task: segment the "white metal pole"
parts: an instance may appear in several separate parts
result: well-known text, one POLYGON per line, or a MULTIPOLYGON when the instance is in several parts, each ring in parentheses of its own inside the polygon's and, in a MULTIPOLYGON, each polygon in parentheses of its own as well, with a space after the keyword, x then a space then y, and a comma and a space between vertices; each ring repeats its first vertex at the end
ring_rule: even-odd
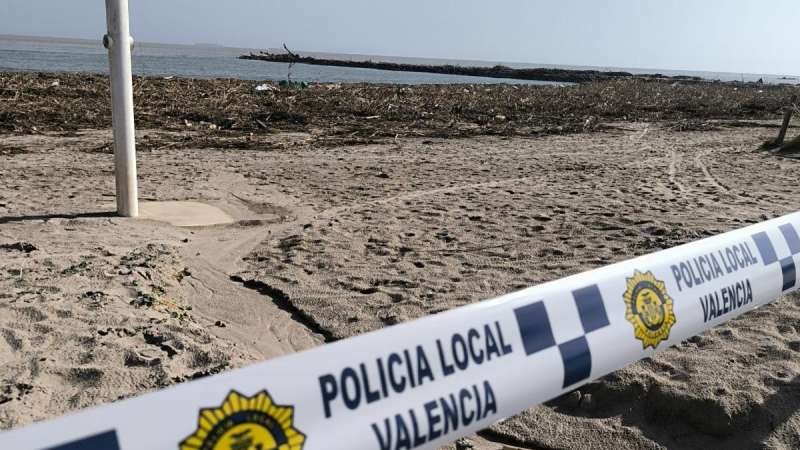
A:
POLYGON ((112 114, 114 142, 117 210, 119 215, 126 217, 138 217, 138 205, 134 118, 131 55, 133 40, 130 35, 128 0, 106 0, 107 24, 107 34, 104 38, 104 44, 109 52, 113 109, 112 114))

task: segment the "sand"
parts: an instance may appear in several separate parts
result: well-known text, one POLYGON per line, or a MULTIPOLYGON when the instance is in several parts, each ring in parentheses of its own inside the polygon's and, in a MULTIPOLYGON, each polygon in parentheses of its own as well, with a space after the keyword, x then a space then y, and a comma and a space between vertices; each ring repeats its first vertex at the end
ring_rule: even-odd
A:
MULTIPOLYGON (((0 136, 0 272, 0 427, 9 428, 122 398, 409 320, 791 212, 800 208, 796 179, 800 162, 755 151, 775 130, 756 127, 679 132, 655 123, 617 123, 600 132, 537 137, 407 138, 367 145, 311 145, 305 133, 275 133, 272 150, 150 148, 139 155, 141 198, 146 201, 197 201, 221 208, 235 223, 186 229, 150 220, 113 218, 112 156, 106 151, 111 133, 99 131, 0 136)), ((792 295, 552 402, 507 420, 471 438, 478 448, 497 449, 505 445, 523 448, 795 448, 800 446, 800 391, 796 380, 800 372, 800 308, 792 295)), ((146 130, 139 138, 176 139, 166 131, 146 130)))

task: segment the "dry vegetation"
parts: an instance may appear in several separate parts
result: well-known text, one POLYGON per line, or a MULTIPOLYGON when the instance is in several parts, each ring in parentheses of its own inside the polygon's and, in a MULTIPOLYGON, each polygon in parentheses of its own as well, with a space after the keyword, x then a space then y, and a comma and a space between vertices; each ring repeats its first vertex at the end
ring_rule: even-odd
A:
MULTIPOLYGON (((196 131, 185 143, 193 145, 249 148, 255 144, 263 146, 258 137, 277 131, 308 131, 320 141, 340 144, 366 142, 398 136, 447 137, 481 135, 532 135, 582 131, 616 121, 670 121, 676 130, 707 129, 709 120, 723 119, 728 121, 777 118, 796 87, 787 86, 739 85, 718 83, 684 84, 629 79, 564 86, 464 85, 361 85, 317 84, 303 90, 268 84, 268 90, 256 91, 257 82, 237 80, 211 80, 140 78, 134 80, 137 124, 140 128, 196 131)), ((106 77, 95 75, 0 73, 0 133, 27 133, 39 131, 72 131, 89 128, 107 128, 111 122, 108 81, 106 77)))

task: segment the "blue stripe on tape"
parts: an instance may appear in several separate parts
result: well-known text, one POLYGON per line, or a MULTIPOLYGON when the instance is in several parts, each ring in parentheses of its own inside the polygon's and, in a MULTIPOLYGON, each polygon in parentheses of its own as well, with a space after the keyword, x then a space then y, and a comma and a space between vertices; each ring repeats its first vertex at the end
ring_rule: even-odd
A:
POLYGON ((582 336, 580 337, 559 345, 559 347, 564 367, 564 376, 563 387, 567 387, 581 381, 589 378, 591 371, 591 354, 586 337, 582 336))
POLYGON ((787 223, 779 227, 788 245, 792 255, 800 253, 800 238, 791 223, 787 223))
POLYGON ((48 450, 121 450, 118 442, 116 433, 113 429, 112 430, 102 433, 65 444, 47 449, 48 450))
POLYGON ((781 260, 781 265, 783 277, 783 291, 789 290, 793 288, 796 282, 796 269, 794 260, 795 259, 791 256, 781 260))
POLYGON ((530 355, 550 347, 555 346, 555 341, 546 309, 544 303, 540 301, 514 310, 525 350, 527 355, 530 355))
POLYGON ((774 247, 771 242, 769 238, 765 232, 760 232, 751 236, 755 242, 761 256, 762 262, 766 265, 772 264, 778 260, 774 247))
POLYGON ((609 325, 608 317, 606 312, 601 294, 597 285, 593 285, 573 291, 573 295, 585 333, 591 332, 609 325))

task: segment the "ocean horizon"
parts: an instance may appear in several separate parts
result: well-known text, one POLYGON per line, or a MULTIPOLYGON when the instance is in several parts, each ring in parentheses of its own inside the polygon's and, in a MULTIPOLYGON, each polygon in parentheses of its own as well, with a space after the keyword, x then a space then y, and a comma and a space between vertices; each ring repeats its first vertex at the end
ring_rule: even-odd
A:
MULTIPOLYGON (((282 80, 290 77, 295 81, 349 83, 432 84, 474 83, 479 84, 564 84, 568 83, 450 75, 413 72, 401 72, 359 68, 332 67, 296 64, 290 69, 287 63, 241 60, 237 57, 246 53, 263 51, 282 52, 282 49, 227 47, 211 43, 190 45, 141 42, 135 45, 133 53, 133 71, 135 75, 152 76, 173 76, 195 78, 230 78, 250 80, 282 80)), ((0 35, 0 71, 57 72, 108 74, 107 54, 100 40, 30 36, 0 35)), ((492 67, 499 64, 514 68, 553 68, 579 70, 622 71, 638 74, 661 74, 669 76, 693 76, 709 80, 754 82, 760 80, 770 84, 800 84, 800 76, 776 74, 742 73, 641 68, 559 65, 512 62, 373 55, 326 53, 291 49, 297 53, 321 58, 382 61, 408 64, 478 66, 492 67)))

